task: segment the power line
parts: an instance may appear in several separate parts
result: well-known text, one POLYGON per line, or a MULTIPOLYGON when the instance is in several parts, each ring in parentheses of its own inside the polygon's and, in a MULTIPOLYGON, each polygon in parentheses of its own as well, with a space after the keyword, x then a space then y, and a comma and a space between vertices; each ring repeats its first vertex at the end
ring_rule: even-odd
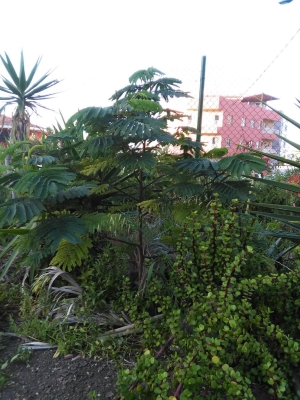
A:
POLYGON ((300 31, 300 27, 287 43, 277 55, 265 69, 258 77, 250 86, 245 92, 244 94, 246 94, 256 83, 265 73, 274 63, 288 46, 297 35, 300 31))

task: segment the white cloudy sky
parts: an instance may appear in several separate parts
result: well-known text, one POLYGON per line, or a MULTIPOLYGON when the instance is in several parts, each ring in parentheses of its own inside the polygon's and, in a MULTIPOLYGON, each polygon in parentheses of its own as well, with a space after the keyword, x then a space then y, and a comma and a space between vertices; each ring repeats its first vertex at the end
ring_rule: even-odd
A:
MULTIPOLYGON (((126 85, 128 77, 136 70, 153 66, 191 85, 194 76, 198 77, 202 54, 207 56, 207 91, 217 91, 223 94, 242 94, 259 76, 278 54, 300 27, 300 0, 296 0, 286 5, 279 5, 277 0, 116 0, 112 1, 104 0, 16 0, 1 2, 1 29, 0 54, 8 53, 14 63, 18 66, 20 50, 24 50, 26 66, 30 69, 39 55, 44 56, 40 68, 40 73, 56 68, 51 77, 62 79, 55 99, 44 104, 57 111, 61 110, 66 119, 80 108, 91 106, 105 106, 114 91, 126 85)), ((294 102, 296 97, 300 97, 300 32, 261 78, 254 85, 247 94, 263 91, 283 99, 278 104, 281 109, 297 112, 294 102)), ((32 117, 32 121, 45 126, 53 124, 59 114, 41 110, 41 118, 32 117)))

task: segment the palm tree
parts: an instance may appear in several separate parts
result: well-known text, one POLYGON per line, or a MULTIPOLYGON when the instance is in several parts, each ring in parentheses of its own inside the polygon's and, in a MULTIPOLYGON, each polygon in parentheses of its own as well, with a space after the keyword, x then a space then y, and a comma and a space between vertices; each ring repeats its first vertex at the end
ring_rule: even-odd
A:
POLYGON ((28 139, 30 131, 30 115, 28 111, 31 110, 37 114, 37 107, 47 108, 40 104, 40 101, 51 98, 54 94, 44 94, 43 92, 60 82, 57 79, 46 82, 45 81, 52 71, 49 71, 34 83, 32 83, 41 60, 41 57, 38 58, 27 79, 26 77, 23 52, 22 50, 21 54, 19 76, 17 73, 7 53, 5 53, 5 58, 0 54, 0 58, 9 76, 9 79, 1 76, 3 82, 5 86, 0 86, 0 92, 5 93, 7 96, 0 97, 0 101, 5 101, 5 103, 0 109, 0 114, 8 105, 17 105, 12 117, 12 128, 10 134, 10 142, 21 141, 28 139))

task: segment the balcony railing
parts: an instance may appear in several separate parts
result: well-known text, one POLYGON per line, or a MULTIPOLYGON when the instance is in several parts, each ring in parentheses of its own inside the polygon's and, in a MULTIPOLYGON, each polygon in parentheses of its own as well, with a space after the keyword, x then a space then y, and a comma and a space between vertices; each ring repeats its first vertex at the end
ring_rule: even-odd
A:
POLYGON ((281 133, 279 129, 271 128, 263 128, 262 131, 262 133, 273 134, 279 134, 281 133))

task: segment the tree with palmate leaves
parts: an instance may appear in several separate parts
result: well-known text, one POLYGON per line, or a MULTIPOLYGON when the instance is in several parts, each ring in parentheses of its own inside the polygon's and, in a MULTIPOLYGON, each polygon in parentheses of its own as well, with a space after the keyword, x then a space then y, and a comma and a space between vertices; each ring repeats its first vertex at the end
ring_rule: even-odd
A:
POLYGON ((1 114, 7 106, 16 105, 12 118, 12 126, 10 134, 10 142, 22 141, 28 139, 30 131, 30 117, 29 110, 37 113, 37 107, 47 108, 40 103, 42 100, 50 99, 55 93, 44 93, 44 92, 60 82, 56 79, 45 82, 52 71, 51 70, 46 73, 40 78, 33 82, 38 68, 41 61, 41 57, 38 58, 34 66, 26 78, 23 52, 21 52, 19 75, 17 73, 9 57, 6 52, 4 57, 0 54, 0 58, 5 69, 8 75, 8 78, 1 76, 4 86, 0 86, 0 92, 5 93, 5 96, 0 97, 0 101, 5 101, 4 105, 0 109, 1 114))
MULTIPOLYGON (((30 276, 33 277, 37 269, 43 266, 55 265, 68 270, 81 265, 97 242, 99 237, 117 246, 125 245, 131 249, 127 252, 129 273, 140 288, 144 288, 153 270, 158 271, 164 257, 168 258, 169 247, 172 243, 174 225, 181 222, 187 213, 205 206, 215 191, 223 198, 248 199, 250 187, 247 181, 226 180, 224 171, 228 169, 232 176, 240 177, 243 171, 254 170, 259 173, 265 168, 265 163, 254 156, 239 155, 224 158, 222 168, 212 159, 196 159, 192 157, 199 144, 186 135, 168 133, 168 121, 178 118, 183 114, 162 106, 160 101, 189 95, 180 89, 181 82, 177 79, 166 77, 159 70, 152 68, 135 72, 129 79, 129 85, 117 91, 112 97, 113 103, 110 107, 91 107, 78 111, 64 125, 54 129, 53 135, 49 135, 41 145, 26 148, 21 159, 17 150, 22 144, 16 143, 0 151, 0 163, 8 153, 12 155, 10 173, 0 177, 0 190, 6 189, 13 190, 17 197, 0 204, 0 234, 17 234, 0 254, 0 259, 13 250, 2 275, 6 273, 17 256, 21 265, 30 265, 30 276), (179 154, 168 154, 169 145, 181 147, 179 154)), ((181 133, 194 133, 190 127, 181 127, 181 133)))

